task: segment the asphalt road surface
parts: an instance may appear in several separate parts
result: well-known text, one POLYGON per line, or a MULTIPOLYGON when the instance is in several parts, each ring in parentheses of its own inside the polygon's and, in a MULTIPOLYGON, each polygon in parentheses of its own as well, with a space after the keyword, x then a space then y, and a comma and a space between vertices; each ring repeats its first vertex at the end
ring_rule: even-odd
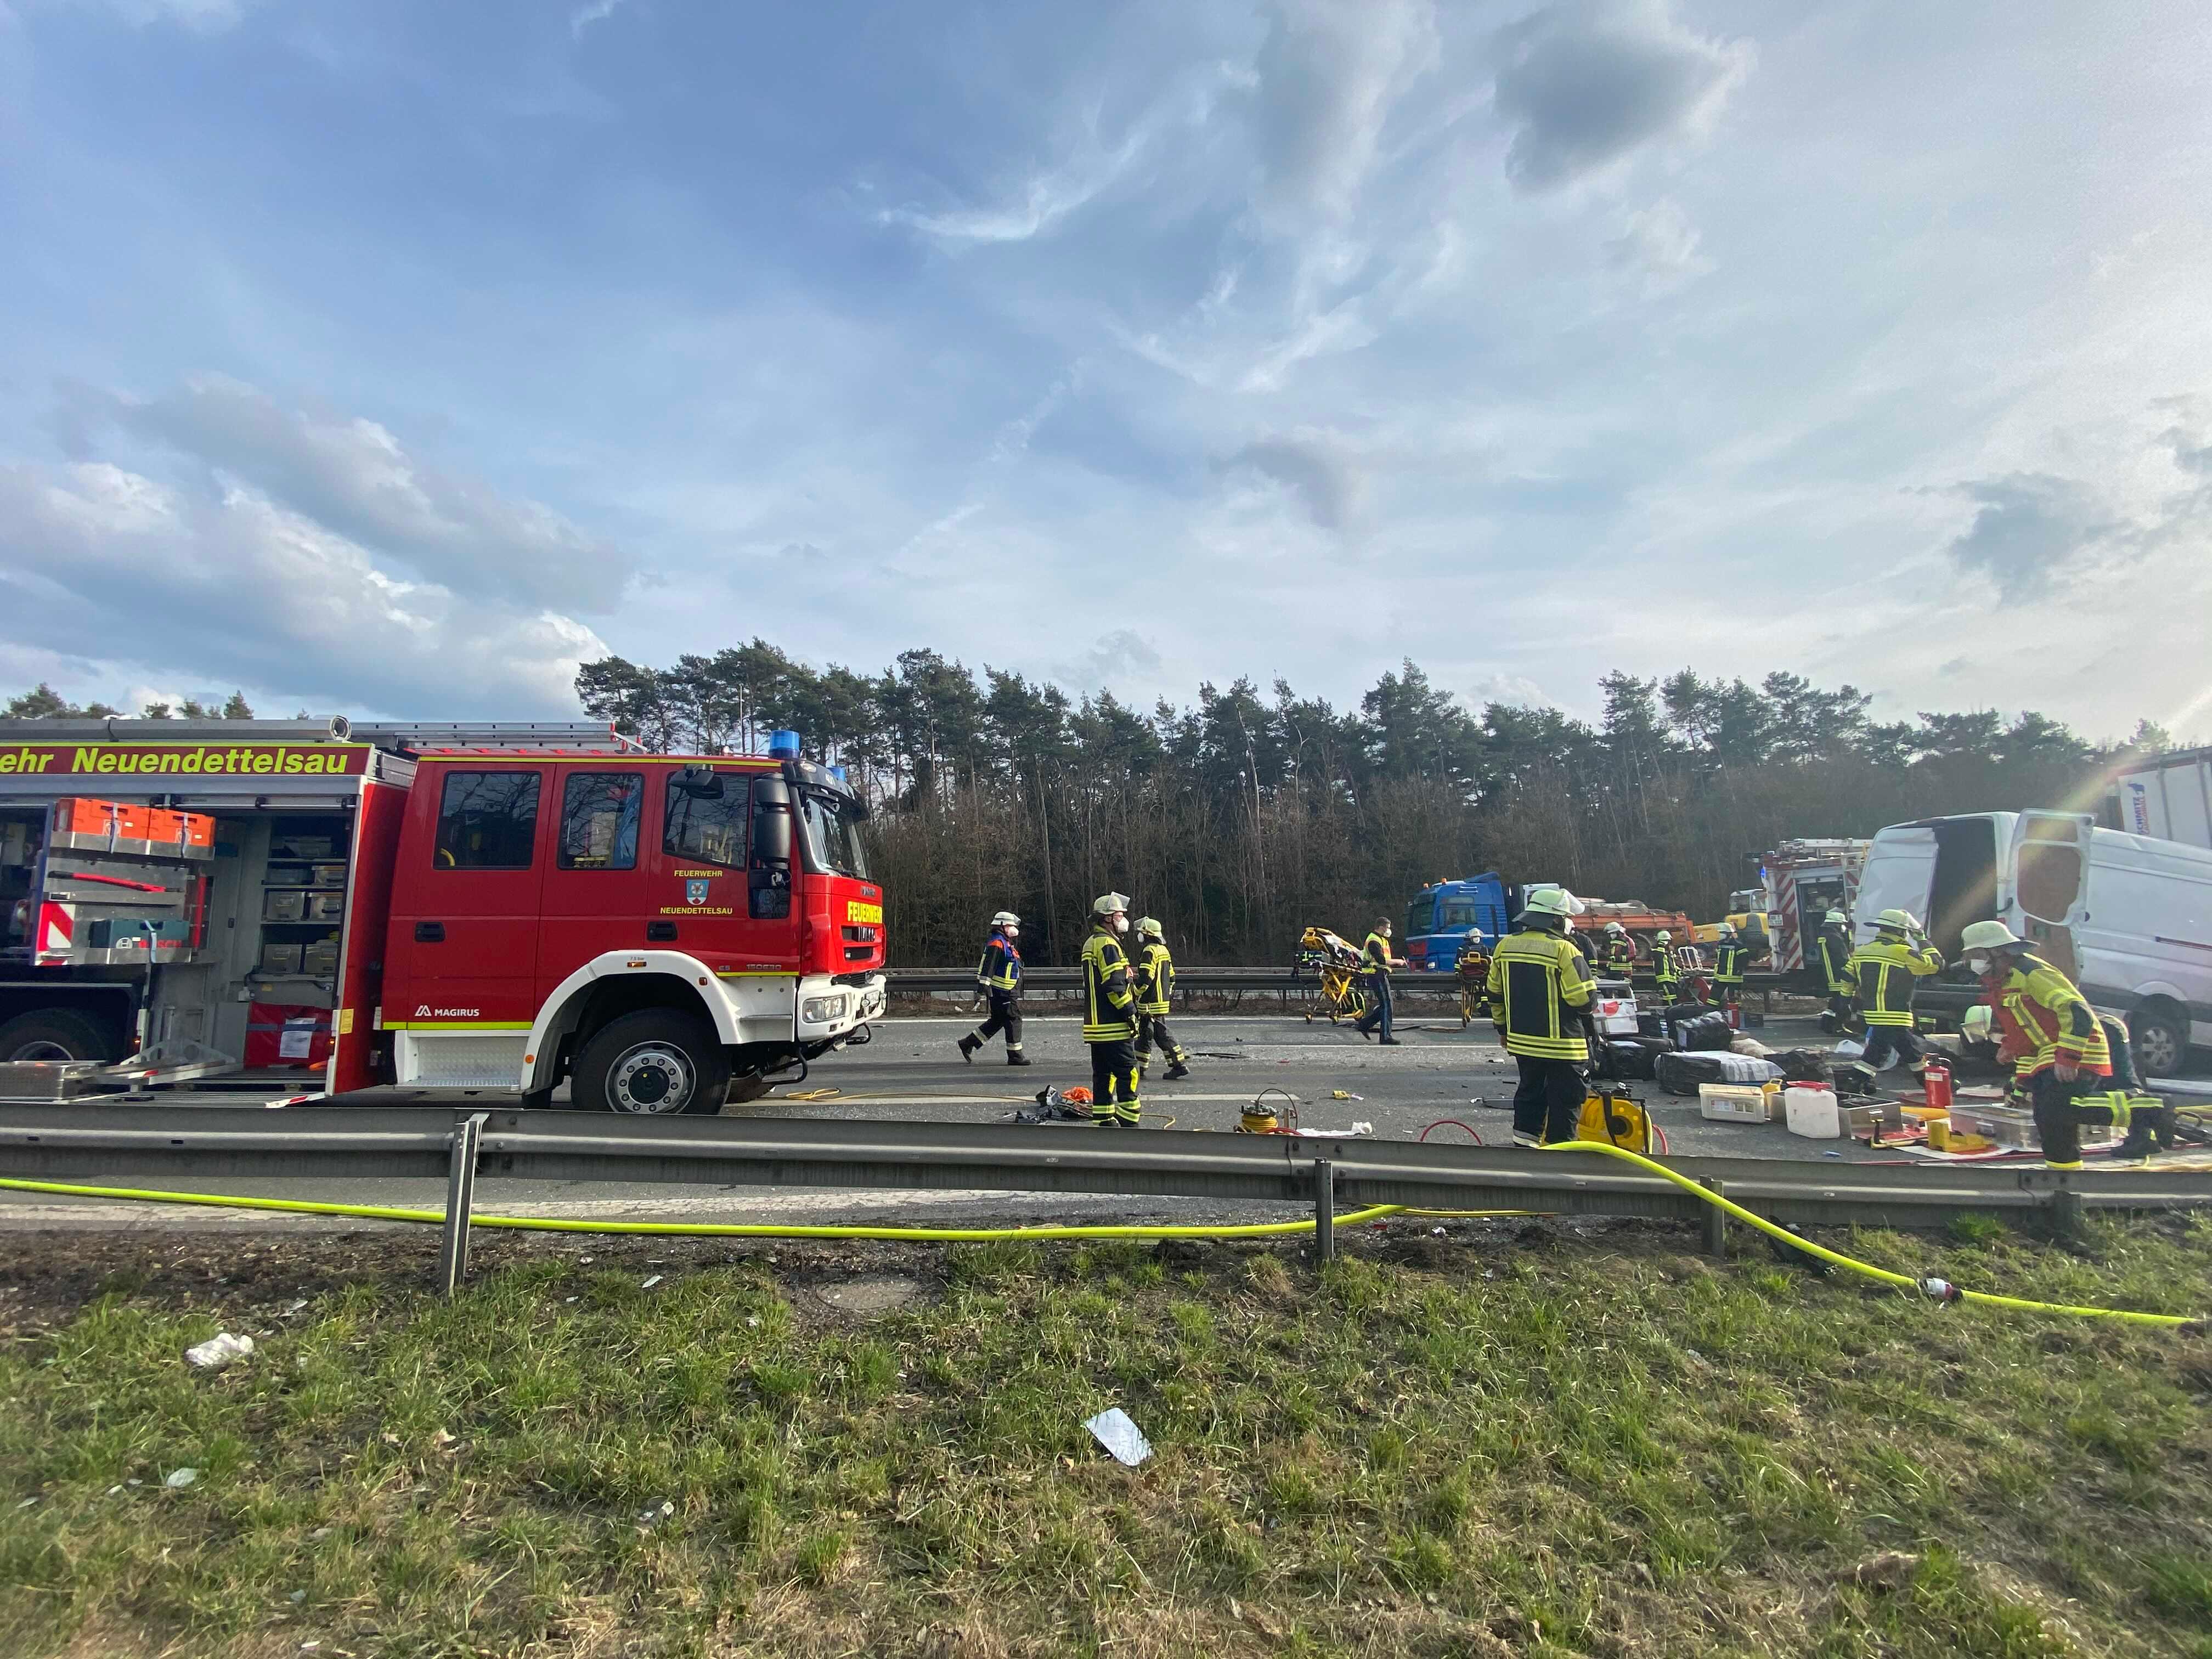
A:
MULTIPOLYGON (((1379 1137, 1508 1143, 1515 1068, 1483 1022, 1463 1032, 1455 1017, 1410 1017, 1400 1025, 1401 1046, 1387 1048, 1297 1012, 1192 1016, 1174 1022, 1191 1054, 1189 1079, 1168 1085, 1155 1072, 1143 1095, 1148 1128, 1231 1130, 1243 1105, 1267 1089, 1288 1092, 1304 1126, 1345 1131, 1364 1122, 1379 1137)), ((483 1180, 477 1186, 477 1207, 486 1212, 604 1218, 975 1225, 1061 1221, 1290 1218, 1285 1206, 1224 1206, 1217 1201, 999 1194, 901 1194, 483 1180)), ((876 1023, 874 1042, 820 1061, 799 1091, 836 1090, 824 1098, 793 1100, 786 1089, 725 1115, 994 1122, 1029 1103, 1041 1087, 1089 1085, 1088 1061, 1075 1016, 1042 1013, 1027 1022, 1028 1068, 1010 1068, 998 1043, 965 1064, 953 1045, 974 1022, 961 1017, 895 1018, 876 1023)), ((0 1192, 0 1227, 88 1225, 108 1229, 362 1227, 361 1222, 0 1192)), ((1806 1141, 1776 1126, 1705 1122, 1695 1103, 1641 1083, 1631 1090, 1650 1103, 1674 1151, 1817 1160, 1870 1157, 1858 1143, 1806 1141)), ((175 1189, 429 1209, 443 1207, 443 1182, 414 1179, 330 1182, 230 1179, 138 1182, 175 1189)), ((1825 1044, 1813 1018, 1773 1018, 1756 1036, 1775 1048, 1825 1044)), ((1036 1133, 1090 1133, 1083 1127, 1038 1127, 1036 1133)))

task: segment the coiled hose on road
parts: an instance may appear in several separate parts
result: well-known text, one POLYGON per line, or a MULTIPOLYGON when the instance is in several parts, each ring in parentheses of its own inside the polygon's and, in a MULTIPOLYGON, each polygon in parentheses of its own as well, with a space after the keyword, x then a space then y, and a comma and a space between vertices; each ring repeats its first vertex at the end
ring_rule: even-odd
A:
MULTIPOLYGON (((828 1224, 641 1222, 507 1216, 478 1212, 471 1215, 471 1226, 524 1231, 623 1235, 811 1239, 857 1239, 923 1243, 975 1243, 1103 1238, 1174 1239, 1262 1237, 1310 1231, 1312 1221, 1206 1225, 1115 1224, 966 1229, 828 1224)), ((0 1188, 62 1195, 441 1224, 447 1219, 442 1211, 128 1188, 0 1178, 0 1188)), ((1797 1250, 1886 1284, 1910 1291, 1924 1291, 1923 1282, 1866 1263, 1800 1237, 1642 1154, 1601 1142, 1573 1141, 1546 1146, 1546 1152, 1592 1152, 1635 1164, 1797 1250)), ((1966 1302, 2021 1311, 2107 1318, 2156 1326, 2179 1327, 2198 1322, 2189 1316, 2048 1303, 1967 1290, 1956 1292, 1966 1302)), ((1358 1224, 1401 1213, 1428 1218, 1528 1215, 1528 1211, 1430 1211, 1383 1204, 1337 1215, 1335 1225, 1358 1224)))

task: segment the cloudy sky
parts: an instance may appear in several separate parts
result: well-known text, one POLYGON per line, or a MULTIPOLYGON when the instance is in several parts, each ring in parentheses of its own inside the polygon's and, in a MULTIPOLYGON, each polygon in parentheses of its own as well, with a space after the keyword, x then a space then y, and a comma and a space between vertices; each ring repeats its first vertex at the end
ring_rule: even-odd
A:
POLYGON ((1457 691, 1592 708, 1600 671, 1796 672, 1881 691, 1878 711, 2034 706, 2105 736, 2145 715, 2212 735, 2212 9, 2197 0, 1990 0, 1910 8, 1850 0, 1147 0, 1130 5, 736 3, 718 0, 0 0, 0 689, 46 678, 79 699, 244 689, 263 707, 471 719, 567 714, 574 663, 611 649, 653 662, 763 635, 810 660, 873 668, 911 644, 1145 699, 1242 673, 1344 699, 1408 654, 1457 691))

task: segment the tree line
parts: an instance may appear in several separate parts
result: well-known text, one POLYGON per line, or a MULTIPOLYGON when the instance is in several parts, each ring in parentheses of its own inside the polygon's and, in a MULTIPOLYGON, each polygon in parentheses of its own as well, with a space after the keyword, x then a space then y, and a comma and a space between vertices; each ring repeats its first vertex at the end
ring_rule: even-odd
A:
MULTIPOLYGON (((714 754, 760 750, 773 729, 794 728, 811 757, 842 767, 877 811, 868 834, 896 961, 907 966, 967 962, 994 910, 1020 912, 1033 961, 1072 961, 1091 896, 1114 888, 1161 920, 1186 961, 1281 963, 1311 922, 1357 934, 1430 880, 1496 868, 1511 880, 1559 879, 1578 893, 1717 916, 1730 890, 1752 882, 1756 854, 1791 837, 1866 836, 1883 824, 1942 813, 2058 805, 2095 811, 2116 765, 2170 745, 2168 734, 2144 720, 2124 744, 2094 744, 2039 713, 1923 713, 1912 722, 1872 720, 1869 693, 1774 672, 1755 685, 1682 672, 1660 679, 1607 673, 1595 724, 1552 709, 1491 702, 1475 710, 1407 660, 1341 710, 1278 679, 1265 695, 1249 679, 1200 685, 1195 702, 1135 708, 1106 692, 1072 698, 1056 686, 987 665, 981 675, 931 649, 906 650, 879 674, 810 666, 762 639, 659 669, 612 657, 582 666, 575 684, 583 708, 659 750, 714 754)), ((13 718, 100 717, 120 713, 99 703, 78 708, 42 684, 0 705, 13 718)), ((142 717, 252 718, 242 693, 223 703, 149 704, 142 717)))
MULTIPOLYGON (((125 710, 96 701, 82 706, 71 702, 43 681, 28 691, 19 694, 0 704, 0 719, 93 719, 125 717, 125 710)), ((220 704, 211 697, 206 703, 187 696, 175 707, 164 701, 152 701, 142 706, 136 719, 214 719, 249 720, 256 717, 242 691, 235 690, 220 704)))
POLYGON ((1073 699, 1056 686, 987 665, 981 675, 929 648, 904 651, 879 674, 812 666, 760 640, 657 669, 615 656, 583 666, 575 684, 583 708, 658 747, 708 753, 757 749, 775 728, 794 728, 813 759, 842 766, 877 810, 869 837, 897 963, 913 965, 965 962, 993 910, 1021 912, 1033 960, 1071 961, 1093 895, 1117 888, 1163 921, 1186 960, 1230 963, 1282 962, 1310 922, 1357 933, 1430 880, 1496 868, 1511 880, 1559 879, 1582 894, 1717 915, 1729 890, 1755 878, 1755 854, 1789 838, 1867 836, 1883 824, 1936 814, 2061 805, 2095 811, 2115 765, 2172 741, 2146 720, 2124 744, 2094 744, 2043 714, 1923 712, 1911 722, 1872 720, 1870 693, 1777 672, 1759 681, 1606 673, 1595 725, 1555 709, 1492 702, 1474 710, 1408 659, 1341 710, 1277 679, 1265 695, 1249 679, 1200 685, 1195 702, 1135 708, 1104 691, 1073 699))

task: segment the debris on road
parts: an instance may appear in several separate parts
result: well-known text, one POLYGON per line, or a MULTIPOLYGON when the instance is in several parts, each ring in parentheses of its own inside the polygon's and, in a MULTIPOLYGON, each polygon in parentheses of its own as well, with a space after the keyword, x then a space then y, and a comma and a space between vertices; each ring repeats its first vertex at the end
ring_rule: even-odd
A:
POLYGON ((1151 1443, 1123 1410, 1115 1407, 1087 1420, 1085 1425, 1112 1456, 1127 1467, 1136 1468, 1151 1456, 1153 1449, 1151 1443))
POLYGON ((220 1370, 253 1353, 256 1344, 252 1337, 224 1332, 205 1342, 186 1348, 184 1357, 189 1364, 198 1370, 220 1370))

